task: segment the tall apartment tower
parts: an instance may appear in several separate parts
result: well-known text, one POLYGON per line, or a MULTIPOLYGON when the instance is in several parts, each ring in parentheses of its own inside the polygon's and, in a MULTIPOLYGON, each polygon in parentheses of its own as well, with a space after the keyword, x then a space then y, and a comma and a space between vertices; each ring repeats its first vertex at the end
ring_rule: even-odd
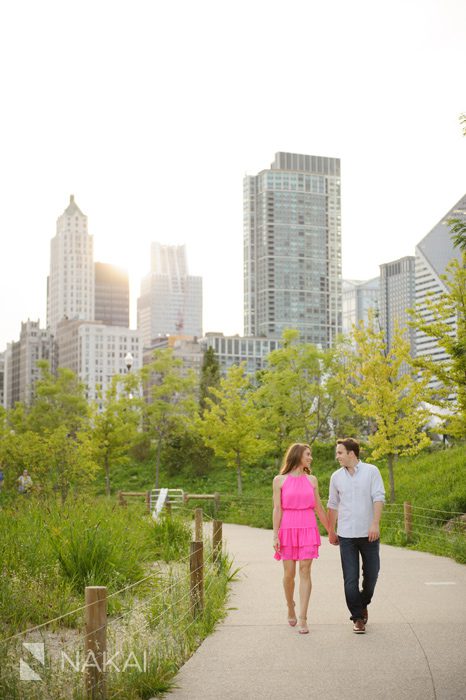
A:
POLYGON ((165 335, 173 335, 195 337, 202 337, 202 277, 188 275, 188 270, 185 246, 173 246, 151 243, 151 271, 141 281, 141 291, 137 306, 138 312, 138 328, 142 333, 144 346, 148 347, 155 338, 165 335))
POLYGON ((54 335, 57 325, 63 318, 94 320, 94 282, 93 237, 88 234, 87 216, 82 213, 71 194, 69 206, 57 220, 56 234, 51 241, 50 268, 47 289, 47 326, 54 335))
POLYGON ((371 279, 366 281, 352 280, 343 280, 342 304, 343 308, 342 321, 342 330, 345 335, 351 333, 353 325, 357 325, 361 322, 367 323, 371 309, 377 315, 378 314, 379 306, 379 277, 371 279))
MULTIPOLYGON (((466 220, 466 194, 418 244, 415 249, 415 293, 417 309, 426 320, 430 320, 430 315, 425 303, 427 296, 436 297, 447 291, 447 283, 442 277, 446 272, 448 264, 452 259, 462 260, 459 249, 454 248, 451 237, 451 230, 447 223, 449 219, 453 218, 466 220)), ((448 358, 445 352, 434 339, 417 330, 415 339, 417 356, 431 356, 433 360, 442 361, 448 358)), ((456 335, 457 323, 457 317, 453 314, 448 321, 451 335, 456 335)))
POLYGON ((415 302, 415 256, 406 256, 401 259, 380 265, 380 285, 379 318, 380 326, 384 331, 387 348, 391 348, 396 326, 405 331, 409 339, 412 357, 416 355, 415 338, 415 331, 408 324, 411 318, 408 310, 414 308, 415 302))
POLYGON ((97 321, 90 322, 83 320, 62 320, 58 325, 56 335, 56 342, 58 358, 58 366, 72 369, 86 386, 86 396, 89 401, 97 401, 102 409, 101 397, 105 396, 114 376, 127 373, 126 357, 129 352, 133 358, 132 372, 142 368, 142 340, 138 331, 123 327, 103 324, 97 321))
POLYGON ((110 264, 95 262, 95 319, 101 323, 112 326, 129 327, 129 284, 127 271, 110 264))
POLYGON ((245 176, 243 188, 244 250, 244 317, 245 335, 279 338, 287 327, 298 329, 302 340, 328 348, 342 329, 341 231, 340 182, 340 159, 279 152, 270 167, 254 176, 245 176))
POLYGON ((2 351, 4 352, 0 352, 0 406, 5 407, 5 357, 6 351, 2 351))
POLYGON ((52 336, 48 329, 41 329, 39 321, 33 321, 29 320, 21 324, 20 340, 9 344, 5 353, 4 368, 4 404, 6 408, 12 408, 19 400, 26 405, 31 405, 34 395, 35 385, 40 376, 40 371, 37 365, 38 360, 47 360, 52 371, 56 369, 55 348, 52 336))

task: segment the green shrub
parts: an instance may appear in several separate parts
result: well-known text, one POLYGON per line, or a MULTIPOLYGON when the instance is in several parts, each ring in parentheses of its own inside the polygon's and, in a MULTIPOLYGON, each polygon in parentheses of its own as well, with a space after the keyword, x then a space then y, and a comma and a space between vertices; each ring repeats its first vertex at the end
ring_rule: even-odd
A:
MULTIPOLYGON (((171 561, 186 556, 189 552, 190 527, 179 518, 158 520, 155 524, 145 511, 143 505, 124 508, 105 498, 86 501, 68 501, 63 508, 55 501, 44 502, 34 498, 30 500, 24 499, 0 510, 0 528, 4 534, 0 542, 0 552, 3 582, 0 588, 0 630, 7 634, 9 630, 27 627, 63 614, 83 604, 84 588, 88 585, 106 585, 111 593, 143 578, 149 563, 159 560, 171 561)), ((122 604, 120 598, 109 600, 109 609, 112 613, 122 604)), ((76 624, 77 620, 76 616, 67 619, 67 624, 76 624)), ((139 586, 140 595, 144 594, 144 586, 139 586)))

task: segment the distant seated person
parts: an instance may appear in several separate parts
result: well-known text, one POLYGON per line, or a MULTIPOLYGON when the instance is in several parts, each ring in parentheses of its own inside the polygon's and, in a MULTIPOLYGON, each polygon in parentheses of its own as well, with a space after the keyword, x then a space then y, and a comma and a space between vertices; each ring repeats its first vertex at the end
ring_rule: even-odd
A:
POLYGON ((32 488, 32 480, 29 474, 27 469, 24 469, 23 474, 19 476, 17 480, 18 482, 18 492, 21 493, 26 494, 30 492, 32 488))

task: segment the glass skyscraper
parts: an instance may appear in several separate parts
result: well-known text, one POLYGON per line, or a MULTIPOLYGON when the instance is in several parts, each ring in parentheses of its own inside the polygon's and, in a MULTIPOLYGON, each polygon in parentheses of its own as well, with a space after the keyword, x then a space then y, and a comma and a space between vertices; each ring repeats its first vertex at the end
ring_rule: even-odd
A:
POLYGON ((386 263, 380 264, 380 300, 379 304, 380 310, 379 319, 380 327, 384 332, 384 337, 387 349, 391 350, 396 327, 404 331, 410 343, 410 352, 412 357, 416 356, 415 337, 415 330, 408 325, 411 319, 409 309, 413 309, 415 302, 415 256, 406 256, 397 260, 386 263))
MULTIPOLYGON (((464 195, 441 220, 417 245, 415 249, 415 295, 416 307, 425 321, 432 321, 431 313, 426 305, 426 300, 429 296, 434 299, 448 291, 448 283, 444 278, 449 262, 454 259, 461 260, 461 251, 453 246, 450 227, 448 221, 452 218, 466 221, 466 195, 464 195)), ((417 330, 415 339, 416 345, 416 356, 420 357, 427 356, 436 361, 445 361, 448 357, 444 349, 440 347, 435 339, 417 330)), ((453 314, 448 320, 451 336, 455 336, 457 332, 457 316, 453 314)))
POLYGON ((358 326, 360 322, 367 323, 369 319, 369 314, 371 310, 375 315, 379 313, 379 277, 364 281, 356 280, 343 280, 343 334, 350 334, 354 325, 358 326))
POLYGON ((246 176, 244 180, 244 315, 245 335, 279 338, 285 329, 292 328, 299 330, 301 340, 328 348, 342 328, 341 232, 340 181, 340 159, 279 152, 269 169, 261 171, 257 176, 246 176))
POLYGON ((129 327, 129 285, 128 272, 111 264, 95 262, 95 319, 106 325, 110 325, 124 327, 129 327))
POLYGON ((185 246, 163 245, 154 241, 151 245, 151 272, 141 280, 141 292, 138 301, 138 328, 142 333, 145 347, 149 347, 154 339, 166 335, 173 335, 191 337, 202 337, 202 277, 188 274, 187 256, 185 246))

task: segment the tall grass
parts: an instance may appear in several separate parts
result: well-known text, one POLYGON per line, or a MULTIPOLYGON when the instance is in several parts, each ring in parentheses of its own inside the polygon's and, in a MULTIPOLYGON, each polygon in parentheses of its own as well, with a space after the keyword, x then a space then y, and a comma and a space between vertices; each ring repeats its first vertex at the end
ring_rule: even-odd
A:
MULTIPOLYGON (((205 605, 203 613, 195 617, 190 606, 189 583, 189 564, 186 558, 186 535, 190 536, 190 529, 187 523, 177 518, 167 518, 152 526, 152 533, 157 533, 157 548, 163 553, 167 561, 161 563, 159 576, 150 578, 146 585, 138 585, 131 589, 130 604, 121 607, 117 614, 109 614, 107 626, 107 648, 109 656, 117 655, 120 672, 109 666, 106 680, 109 697, 120 697, 126 700, 144 700, 161 695, 173 686, 173 677, 181 666, 225 614, 225 603, 229 583, 235 574, 231 567, 231 562, 224 554, 217 564, 213 564, 210 544, 205 541, 205 605), (134 662, 135 658, 141 665, 144 655, 148 664, 141 669, 134 662), (130 665, 121 672, 124 659, 130 660, 130 665), (168 562, 168 554, 179 557, 168 562), (164 548, 163 543, 169 546, 170 550, 164 548)), ((61 668, 61 654, 64 650, 70 659, 83 658, 84 631, 80 614, 76 632, 61 628, 53 634, 43 630, 0 646, 0 697, 15 700, 85 700, 82 672, 76 672, 70 665, 61 668), (19 680, 19 657, 26 655, 20 644, 25 639, 29 641, 45 641, 47 666, 39 669, 42 681, 33 683, 19 680)), ((84 553, 89 552, 90 571, 95 563, 95 554, 100 549, 89 543, 99 530, 94 523, 85 537, 79 556, 67 558, 67 568, 71 561, 77 562, 80 573, 85 560, 84 553)), ((61 533, 63 546, 65 533, 69 531, 70 524, 65 524, 61 533)), ((136 517, 136 513, 127 512, 127 516, 136 517)), ((110 550, 105 550, 105 554, 110 556, 110 550)))
MULTIPOLYGON (((71 502, 62 509, 56 501, 22 500, 0 510, 0 530, 3 534, 0 543, 0 557, 4 584, 0 588, 0 636, 6 636, 10 633, 61 615, 82 605, 85 585, 105 585, 111 593, 142 578, 150 562, 162 559, 170 561, 187 554, 190 537, 190 527, 185 522, 175 518, 170 522, 153 522, 140 506, 123 508, 105 499, 71 502)), ((71 626, 76 623, 76 617, 72 616, 66 622, 71 626)))

